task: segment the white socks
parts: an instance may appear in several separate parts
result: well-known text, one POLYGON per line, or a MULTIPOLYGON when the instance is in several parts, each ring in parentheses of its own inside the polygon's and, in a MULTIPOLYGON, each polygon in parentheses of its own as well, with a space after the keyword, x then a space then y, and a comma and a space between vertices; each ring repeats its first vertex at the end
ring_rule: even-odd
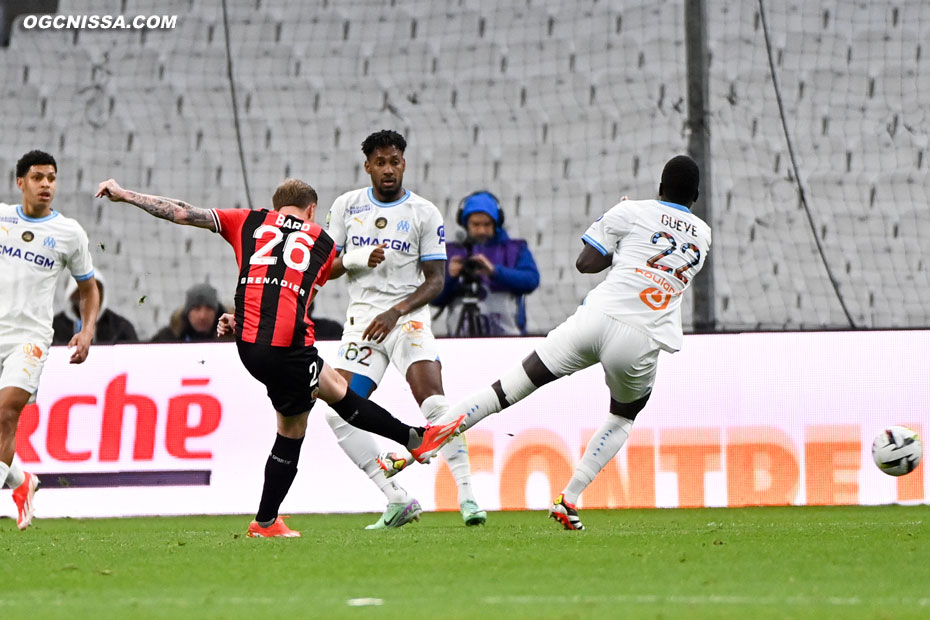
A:
MULTIPOLYGON (((497 394, 491 386, 470 395, 463 401, 455 405, 452 411, 455 416, 466 414, 463 430, 468 430, 487 416, 501 411, 502 407, 497 394)), ((500 381, 508 406, 516 403, 538 389, 531 381, 521 365, 504 374, 500 381)))
MULTIPOLYGON (((444 457, 457 484, 458 490, 458 500, 460 504, 468 500, 475 501, 474 493, 471 483, 471 472, 467 444, 464 436, 461 435, 452 439, 440 450, 440 454, 444 457)), ((431 423, 435 423, 446 415, 450 408, 447 398, 443 395, 437 395, 426 398, 421 405, 421 410, 425 418, 431 423)))
POLYGON ((465 413, 462 430, 467 430, 489 415, 499 412, 501 409, 497 395, 492 388, 488 387, 470 395, 464 400, 456 404, 451 410, 453 419, 465 413))
MULTIPOLYGON (((21 485, 22 485, 25 480, 25 473, 21 464, 15 456, 14 457, 8 469, 8 474, 6 478, 6 486, 11 489, 15 489, 21 485)), ((0 472, 0 476, 2 476, 2 472, 0 472)), ((4 486, 1 483, 0 487, 4 486)))
POLYGON ((377 462, 379 450, 373 436, 350 425, 331 409, 326 412, 326 419, 333 431, 341 448, 361 470, 363 470, 382 492, 390 503, 404 503, 410 500, 407 491, 391 480, 385 477, 377 462))
POLYGON ((610 413, 606 422, 595 432, 588 444, 584 454, 563 493, 565 501, 572 504, 576 504, 580 495, 596 476, 619 451, 627 440, 633 421, 610 413))
POLYGON ((506 398, 508 406, 520 401, 536 390, 537 388, 529 378, 521 363, 520 365, 503 375, 500 380, 502 388, 506 398))
POLYGON ((25 473, 16 457, 14 456, 10 465, 0 462, 0 488, 5 488, 15 489, 25 482, 25 473))

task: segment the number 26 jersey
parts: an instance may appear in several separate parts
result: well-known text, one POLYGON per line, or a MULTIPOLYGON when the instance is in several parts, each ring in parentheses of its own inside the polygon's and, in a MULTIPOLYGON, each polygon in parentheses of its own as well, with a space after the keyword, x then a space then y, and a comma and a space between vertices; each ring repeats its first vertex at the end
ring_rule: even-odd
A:
POLYGON ((641 328, 667 351, 678 351, 682 345, 681 303, 684 292, 705 263, 711 244, 711 231, 708 225, 684 206, 660 200, 625 200, 615 205, 588 228, 581 239, 604 255, 613 254, 612 265, 605 280, 592 290, 585 299, 585 304, 632 326, 641 328))
POLYGON ((335 243, 318 224, 273 211, 241 209, 212 209, 216 231, 233 246, 239 268, 239 274, 235 296, 236 338, 245 342, 284 347, 311 346, 315 340, 313 324, 309 316, 310 305, 316 291, 327 281, 335 255, 335 243))

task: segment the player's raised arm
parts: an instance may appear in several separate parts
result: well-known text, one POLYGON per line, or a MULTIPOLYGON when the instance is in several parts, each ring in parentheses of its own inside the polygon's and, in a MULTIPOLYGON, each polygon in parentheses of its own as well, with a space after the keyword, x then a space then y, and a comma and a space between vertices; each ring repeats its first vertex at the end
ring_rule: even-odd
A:
POLYGON ((106 197, 115 202, 125 202, 136 206, 156 217, 179 224, 193 226, 208 229, 215 232, 216 226, 214 218, 210 210, 197 207, 177 199, 145 194, 122 188, 115 180, 110 179, 99 184, 96 198, 106 197))

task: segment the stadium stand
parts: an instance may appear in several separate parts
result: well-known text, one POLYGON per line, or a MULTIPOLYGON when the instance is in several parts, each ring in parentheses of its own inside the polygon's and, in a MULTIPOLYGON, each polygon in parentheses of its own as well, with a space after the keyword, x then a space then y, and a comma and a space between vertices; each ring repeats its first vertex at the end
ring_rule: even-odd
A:
MULTIPOLYGON (((476 187, 490 187, 503 199, 512 233, 530 239, 543 281, 528 307, 531 332, 544 333, 568 315, 597 278, 577 274, 571 266, 585 225, 622 196, 653 196, 661 163, 689 145, 684 1, 534 0, 511 4, 475 0, 435 3, 422 0, 322 2, 312 10, 297 0, 226 0, 187 0, 158 3, 159 14, 179 15, 175 30, 48 30, 24 28, 22 14, 14 20, 9 47, 0 48, 0 76, 4 86, 2 199, 16 199, 12 164, 25 149, 44 148, 58 156, 62 171, 56 206, 82 220, 94 243, 96 261, 121 287, 108 291, 145 338, 166 320, 178 291, 207 280, 230 302, 236 277, 227 246, 217 237, 174 229, 117 205, 102 205, 91 197, 97 181, 112 176, 140 189, 217 207, 268 205, 273 187, 288 174, 308 179, 321 193, 320 220, 337 194, 366 183, 358 144, 370 131, 392 126, 409 137, 407 187, 434 200, 450 223, 459 199, 476 187)), ((928 164, 930 79, 926 41, 930 39, 930 10, 922 0, 864 3, 841 0, 744 3, 733 0, 708 0, 709 118, 713 186, 711 198, 716 329, 723 330, 927 327, 930 323, 930 274, 920 247, 930 233, 928 164)), ((148 14, 151 5, 141 0, 59 1, 59 14, 148 14)), ((317 306, 321 315, 341 317, 345 301, 341 285, 333 285, 317 306)), ((692 328, 692 309, 685 303, 686 330, 692 328)))

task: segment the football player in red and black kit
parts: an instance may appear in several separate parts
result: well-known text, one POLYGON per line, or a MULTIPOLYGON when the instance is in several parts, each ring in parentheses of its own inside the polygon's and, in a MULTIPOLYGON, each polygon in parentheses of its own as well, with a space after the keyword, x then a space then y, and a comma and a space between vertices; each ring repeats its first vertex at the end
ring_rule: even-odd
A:
POLYGON ((411 427, 394 418, 389 412, 349 390, 346 380, 320 358, 314 344, 314 328, 308 312, 314 296, 328 278, 335 255, 334 241, 313 221, 318 197, 313 187, 297 179, 287 179, 276 190, 272 199, 274 210, 229 209, 223 210, 198 208, 182 201, 125 190, 112 179, 99 184, 97 196, 132 204, 157 217, 176 223, 204 228, 220 233, 234 248, 240 271, 235 297, 235 318, 225 315, 219 329, 235 329, 239 357, 250 374, 264 384, 277 414, 277 437, 266 464, 263 493, 255 520, 249 525, 249 537, 299 537, 300 533, 289 528, 277 512, 297 473, 297 464, 309 413, 317 397, 321 398, 350 424, 403 444, 419 462, 426 462, 450 439, 461 420, 441 426, 411 427))

